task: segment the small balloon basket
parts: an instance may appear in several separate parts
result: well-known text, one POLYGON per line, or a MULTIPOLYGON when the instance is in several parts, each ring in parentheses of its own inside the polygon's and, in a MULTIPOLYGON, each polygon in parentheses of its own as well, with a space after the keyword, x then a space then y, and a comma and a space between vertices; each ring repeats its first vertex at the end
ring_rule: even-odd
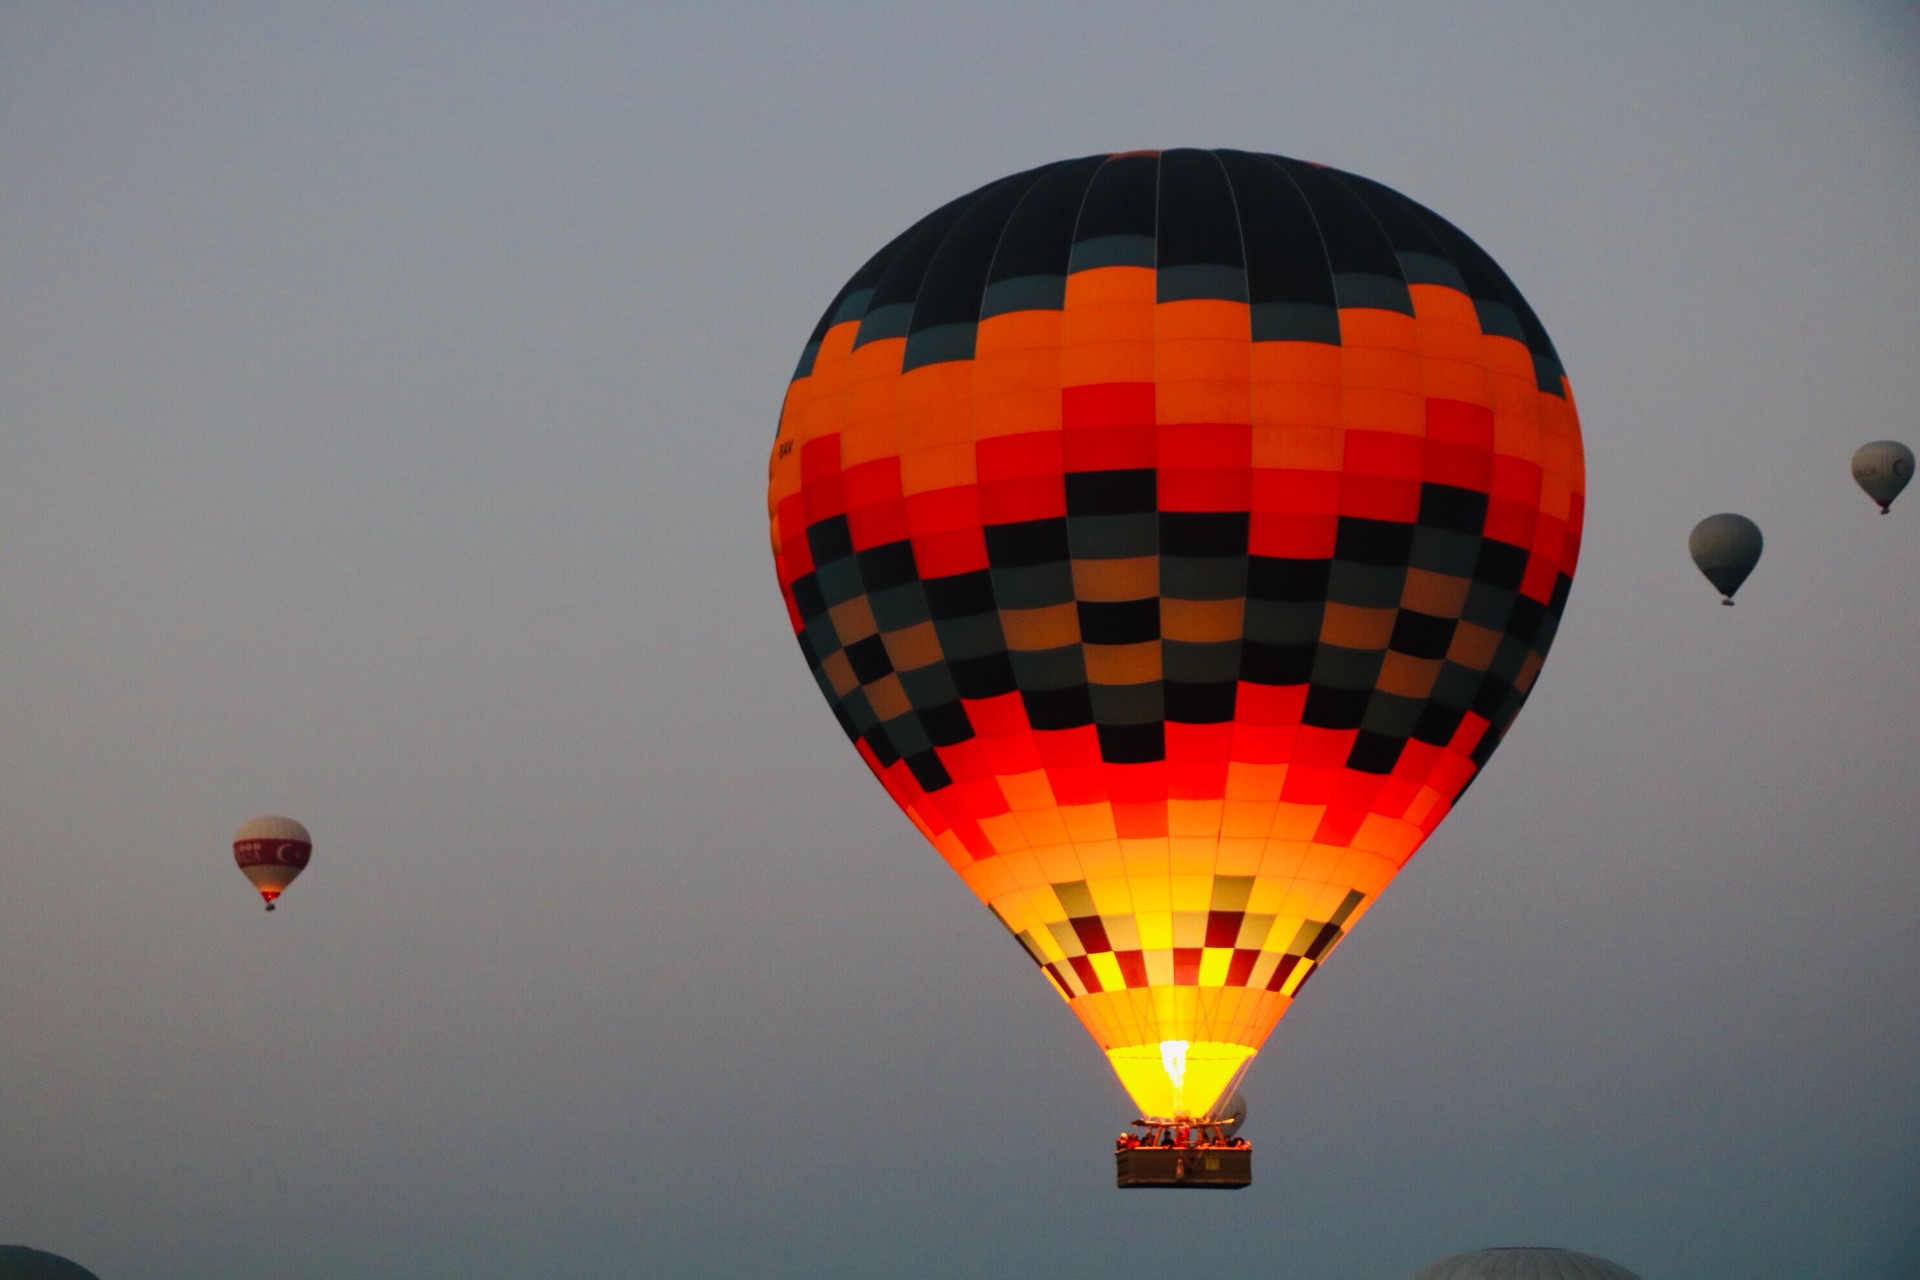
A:
POLYGON ((1123 1134, 1116 1144, 1117 1186, 1122 1189, 1137 1188, 1240 1189, 1251 1184, 1251 1145, 1244 1140, 1227 1138, 1219 1125, 1138 1120, 1133 1124, 1145 1131, 1145 1135, 1123 1134))

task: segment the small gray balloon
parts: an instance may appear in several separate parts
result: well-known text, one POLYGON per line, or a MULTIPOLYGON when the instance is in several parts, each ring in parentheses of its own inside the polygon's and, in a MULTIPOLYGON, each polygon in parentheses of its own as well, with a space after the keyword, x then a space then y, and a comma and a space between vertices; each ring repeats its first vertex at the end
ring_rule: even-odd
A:
POLYGON ((1879 505, 1883 514, 1888 512, 1892 503, 1913 477, 1915 470, 1915 455, 1909 447, 1899 441, 1881 440, 1862 445, 1853 456, 1851 466, 1853 476, 1862 489, 1879 505))
POLYGON ((1764 540, 1760 528, 1748 517, 1735 513, 1720 513, 1702 520, 1693 529, 1689 538, 1689 551, 1697 567, 1722 594, 1724 604, 1731 605, 1733 595, 1750 574, 1760 558, 1764 540))

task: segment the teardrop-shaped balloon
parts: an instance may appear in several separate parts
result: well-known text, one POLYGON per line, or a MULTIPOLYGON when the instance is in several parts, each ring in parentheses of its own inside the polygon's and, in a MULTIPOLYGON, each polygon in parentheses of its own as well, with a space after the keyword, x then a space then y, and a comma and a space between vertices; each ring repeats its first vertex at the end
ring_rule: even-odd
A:
POLYGON ((1702 519, 1689 535, 1689 551, 1696 565, 1723 597, 1723 604, 1731 606, 1733 595, 1748 577, 1761 556, 1764 539, 1758 526, 1748 517, 1735 513, 1721 513, 1702 519))
POLYGON ((1884 440, 1862 445, 1853 456, 1851 466, 1853 476, 1862 489, 1880 506, 1883 515, 1889 512, 1891 504, 1913 478, 1916 462, 1914 453, 1909 447, 1899 441, 1884 440))
POLYGON ((1238 151, 1169 150, 1065 160, 994 182, 931 213, 877 253, 835 296, 802 352, 770 460, 769 506, 777 573, 803 654, 843 730, 897 803, 1027 952, 1102 1048, 1145 1118, 1207 1117, 1234 1085, 1291 1001, 1484 766, 1533 686, 1566 602, 1583 519, 1583 453, 1574 404, 1548 336, 1503 271, 1456 227, 1373 181, 1299 161, 1238 151))
POLYGON ((244 823, 233 838, 233 853, 235 862, 261 895, 268 911, 274 911, 276 900, 308 865, 312 851, 312 839, 307 829, 297 821, 279 816, 261 816, 244 823))

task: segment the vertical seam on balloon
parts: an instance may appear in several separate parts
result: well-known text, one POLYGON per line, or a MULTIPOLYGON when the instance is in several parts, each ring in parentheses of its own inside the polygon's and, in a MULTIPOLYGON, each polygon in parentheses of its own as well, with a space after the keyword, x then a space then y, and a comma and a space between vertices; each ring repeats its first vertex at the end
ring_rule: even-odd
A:
MULTIPOLYGON (((1066 161, 1039 167, 1034 179, 1008 209, 996 235, 993 248, 987 256, 982 276, 981 296, 974 309, 975 345, 973 357, 968 361, 967 379, 968 383, 967 408, 970 446, 974 449, 975 473, 973 496, 983 541, 987 525, 978 467, 980 437, 978 433, 979 347, 979 328, 993 269, 1011 223, 1024 203, 1052 174, 1074 161, 1066 161)), ((989 556, 987 579, 989 594, 993 595, 992 568, 989 556)), ((994 610, 998 616, 1000 605, 995 595, 994 610)), ((1021 698, 1022 715, 1025 719, 1025 703, 1021 698)), ((1011 653, 1003 649, 1010 664, 1011 653)), ((1030 722, 1027 731, 1030 735, 1033 731, 1030 722)), ((999 775, 995 772, 994 777, 998 786, 999 775)), ((1016 681, 1015 694, 1020 693, 1016 681)))
MULTIPOLYGON (((1378 228, 1392 250, 1396 267, 1408 292, 1410 308, 1412 304, 1411 288, 1412 284, 1393 237, 1366 197, 1366 190, 1344 180, 1348 176, 1337 171, 1328 171, 1336 183, 1349 193, 1378 228)), ((1425 354, 1417 349, 1419 315, 1415 306, 1413 318, 1416 328, 1416 361, 1420 364, 1422 376, 1421 389, 1423 418, 1421 436, 1421 471, 1420 484, 1424 490, 1428 474, 1430 436, 1425 421, 1426 384, 1425 379, 1425 354)), ((1365 725, 1368 713, 1372 712, 1377 701, 1388 696, 1377 684, 1369 693, 1366 706, 1362 712, 1362 726, 1358 732, 1366 732, 1365 725)), ((1410 563, 1402 569, 1400 598, 1394 604, 1394 621, 1396 628, 1405 608, 1406 573, 1412 568, 1410 563)), ((1377 812, 1371 807, 1377 800, 1377 794, 1375 800, 1369 802, 1369 813, 1377 812)), ((1402 739, 1400 753, 1404 753, 1407 739, 1402 739)), ((1423 705, 1431 699, 1431 690, 1428 697, 1422 700, 1423 705)), ((1392 772, 1390 768, 1383 777, 1391 777, 1392 772)), ((1414 526, 1418 528, 1417 508, 1414 526)), ((1386 652, 1391 652, 1391 638, 1386 652)), ((1459 271, 1458 264, 1453 262, 1455 271, 1459 271)), ((1433 237, 1438 244, 1439 238, 1433 237)))
MULTIPOLYGON (((1165 172, 1165 167, 1160 160, 1160 152, 1154 152, 1154 286, 1160 286, 1160 181, 1165 172)), ((1160 458, 1158 454, 1158 430, 1156 430, 1156 450, 1154 454, 1154 557, 1160 557, 1160 458)), ((1106 803, 1116 822, 1116 845, 1119 840, 1119 815, 1114 810, 1114 794, 1105 751, 1100 749, 1100 791, 1106 794, 1106 803)), ((1155 1040, 1163 1039, 1165 1030, 1160 1023, 1160 1010, 1149 995, 1146 1004, 1146 1015, 1140 1024, 1140 1030, 1155 1040)), ((1168 732, 1165 717, 1165 667, 1162 661, 1162 684, 1160 688, 1160 738, 1162 742, 1162 768, 1165 768, 1165 736, 1168 732)), ((1154 364, 1150 370, 1150 386, 1156 387, 1154 425, 1158 429, 1158 402, 1158 379, 1160 375, 1160 350, 1157 343, 1154 347, 1154 364)), ((1173 853, 1173 837, 1170 826, 1164 838, 1167 843, 1167 884, 1171 888, 1171 857, 1173 853)), ((1073 238, 1079 243, 1079 224, 1087 215, 1087 201, 1081 199, 1081 210, 1073 222, 1073 238)), ((1127 902, 1133 907, 1133 879, 1130 872, 1127 876, 1127 902)), ((1099 716, 1095 716, 1091 726, 1097 744, 1100 733, 1099 716)), ((1157 584, 1153 591, 1157 607, 1161 589, 1157 584)), ((1098 176, 1097 172, 1093 181, 1086 185, 1090 195, 1098 176)), ((1066 357, 1066 345, 1062 344, 1062 362, 1066 357)), ((1092 696, 1092 682, 1089 678, 1089 701, 1092 696)), ((1062 371, 1062 387, 1066 382, 1066 372, 1062 371)), ((1069 536, 1068 553, 1074 550, 1069 536)), ((1125 854, 1121 854, 1121 865, 1125 865, 1125 854)), ((1139 919, 1139 908, 1135 908, 1135 919, 1139 919)), ((1080 851, 1075 849, 1075 859, 1080 851)), ((1149 993, 1153 984, 1148 984, 1149 993)))
MULTIPOLYGON (((1262 165, 1271 170, 1299 196, 1301 205, 1308 212, 1308 220, 1313 229, 1315 237, 1320 241, 1320 256, 1323 261, 1327 260, 1327 251, 1316 220, 1312 215, 1312 210, 1299 186, 1273 156, 1262 153, 1245 153, 1253 163, 1262 165)), ((1275 838, 1275 830, 1279 817, 1280 797, 1276 794, 1264 831, 1260 838, 1262 842, 1260 866, 1264 865, 1275 838)), ((1246 723, 1241 717, 1236 705, 1235 737, 1236 757, 1242 736, 1240 731, 1246 723)), ((1249 368, 1252 368, 1254 345, 1250 330, 1248 348, 1249 368)), ((1251 574, 1251 518, 1249 524, 1249 550, 1248 554, 1249 582, 1251 574)), ((1249 319, 1250 327, 1252 316, 1251 279, 1249 273, 1249 319)), ((1337 304, 1334 308, 1336 332, 1339 327, 1337 304)), ((1245 650, 1245 620, 1243 614, 1243 657, 1245 650)), ((1247 248, 1243 235, 1243 258, 1247 257, 1247 248)), ((1297 741, 1298 729, 1297 723, 1294 727, 1294 734, 1297 741)), ((1234 187, 1235 197, 1237 211, 1237 187, 1234 187)), ((1255 877, 1261 873, 1256 866, 1255 877)))
MULTIPOLYGON (((1340 393, 1340 475, 1344 478, 1347 462, 1346 455, 1349 433, 1346 421, 1347 401, 1345 383, 1344 357, 1346 335, 1335 279, 1334 266, 1319 214, 1307 192, 1296 179, 1288 166, 1292 162, 1280 157, 1266 156, 1268 160, 1298 196, 1320 246, 1320 259, 1326 274, 1328 291, 1332 299, 1338 341, 1335 345, 1342 351, 1340 393)), ((1313 676, 1322 645, 1317 632, 1309 660, 1301 710, 1292 727, 1289 755, 1298 743, 1304 724, 1305 698, 1311 695, 1313 676)), ((1340 515, 1337 509, 1334 514, 1336 539, 1334 551, 1338 549, 1337 539, 1340 515)), ((1323 599, 1321 625, 1323 631, 1326 603, 1323 599)), ((1281 813, 1276 805, 1274 823, 1278 823, 1281 813)), ((1335 557, 1329 553, 1329 575, 1335 557)))
MULTIPOLYGON (((1388 246, 1403 288, 1408 288, 1410 301, 1410 292, 1405 269, 1401 264, 1391 236, 1372 208, 1351 185, 1342 180, 1343 176, 1338 170, 1322 169, 1322 175, 1344 191, 1363 212, 1373 227, 1388 246)), ((1347 391, 1344 362, 1343 360, 1342 377, 1342 499, 1346 496, 1346 480, 1349 474, 1346 453, 1351 434, 1347 419, 1347 391)), ((1336 310, 1340 310, 1339 299, 1336 282, 1336 310)), ((1346 348, 1343 335, 1342 348, 1346 348)), ((1424 459, 1424 440, 1423 436, 1423 463, 1424 459)), ((1330 272, 1332 265, 1329 257, 1330 272)))
MULTIPOLYGON (((1524 305, 1519 298, 1517 290, 1484 250, 1480 250, 1478 245, 1438 215, 1409 199, 1407 205, 1412 216, 1429 230, 1435 240, 1448 255, 1448 259, 1460 275, 1466 287, 1465 295, 1471 305, 1474 301, 1472 283, 1454 252, 1464 245, 1477 251, 1481 260, 1475 267, 1487 269, 1496 287, 1504 292, 1506 296, 1500 300, 1512 310, 1525 333, 1525 318, 1521 313, 1520 307, 1524 305)), ((1478 309, 1475 305, 1475 328, 1479 330, 1483 344, 1491 335, 1487 334, 1480 323, 1478 309)), ((1489 448, 1489 464, 1497 455, 1496 449, 1489 448)), ((1483 518, 1481 536, 1483 544, 1485 539, 1485 522, 1483 518)), ((1492 498, 1492 484, 1490 479, 1488 493, 1489 503, 1492 498)), ((1536 426, 1538 421, 1537 404, 1530 402, 1535 409, 1536 426)), ((1492 398, 1493 390, 1489 384, 1489 397, 1492 398)), ((1476 765, 1473 772, 1476 776, 1480 767, 1476 765)), ((1427 702, 1431 705, 1432 697, 1430 692, 1427 702)), ((1529 348, 1529 360, 1533 354, 1529 348)), ((1464 612, 1464 599, 1461 606, 1464 612)))
MULTIPOLYGON (((975 449, 974 466, 974 476, 971 486, 974 505, 978 518, 984 548, 986 525, 984 507, 981 501, 981 489, 978 462, 978 439, 976 427, 977 411, 977 402, 974 392, 978 363, 977 334, 976 329, 976 346, 974 357, 968 361, 968 383, 967 410, 969 425, 969 435, 975 449)), ((994 591, 991 568, 991 558, 989 555, 986 571, 986 583, 989 597, 994 599, 995 624, 999 627, 999 606, 994 591)), ((993 854, 997 857, 1004 857, 1005 853, 996 847, 993 854)), ((1001 628, 1002 653, 1005 652, 1004 628, 1001 628)), ((998 789, 999 778, 997 773, 992 775, 998 789)), ((944 661, 952 661, 947 658, 943 648, 942 657, 944 661)), ((904 367, 905 347, 902 351, 902 363, 904 367)), ((917 290, 915 304, 917 309, 919 297, 917 290)), ((911 334, 911 317, 907 328, 911 334)), ((900 377, 904 380, 904 372, 900 377)), ((964 711, 964 699, 962 701, 964 711)))
MULTIPOLYGON (((915 319, 934 266, 938 261, 943 250, 981 202, 990 199, 999 190, 1029 175, 1044 175, 1048 165, 1038 169, 1026 171, 986 185, 977 192, 975 197, 954 221, 928 258, 927 266, 916 289, 913 306, 909 314, 905 338, 901 351, 900 369, 894 376, 896 403, 896 409, 891 421, 892 453, 897 462, 904 462, 904 439, 907 412, 901 398, 906 371, 905 364, 908 346, 912 343, 915 319)), ((968 379, 970 391, 974 388, 978 365, 978 305, 976 305, 974 321, 975 327, 975 347, 973 355, 968 359, 968 379)), ((1037 176, 1031 177, 1026 187, 1009 208, 1009 216, 1039 180, 1037 176)), ((913 586, 921 595, 922 603, 926 603, 924 580, 916 565, 913 586)), ((920 710, 909 702, 909 710, 915 724, 924 735, 926 727, 920 716, 920 710)), ((984 298, 985 278, 991 264, 993 255, 989 253, 981 275, 981 290, 984 298)), ((906 494, 902 483, 900 501, 902 523, 906 524, 906 494)), ((862 574, 862 585, 870 597, 872 590, 862 574)), ((934 752, 935 758, 939 758, 929 736, 928 750, 934 752)), ((1002 222, 999 234, 1004 235, 1006 223, 1002 222)), ((911 548, 911 527, 908 526, 909 547, 911 548)), ((976 496, 978 492, 977 462, 976 464, 976 496)), ((969 399, 970 407, 976 399, 970 394, 969 399)), ((905 757, 902 753, 900 761, 904 767, 905 757)), ((996 236, 995 247, 997 251, 999 241, 996 236)), ((932 618, 929 608, 927 617, 932 618)))
MULTIPOLYGON (((974 501, 979 517, 983 542, 986 536, 986 519, 979 471, 978 398, 980 369, 979 327, 993 265, 1012 219, 1026 199, 1055 166, 1047 166, 1042 173, 1010 207, 996 235, 993 249, 987 256, 982 276, 980 299, 974 309, 974 350, 967 367, 969 436, 974 453, 974 501)), ((987 576, 989 594, 993 592, 991 557, 989 554, 987 576)), ((995 613, 1000 612, 997 595, 994 599, 995 613)), ((1006 643, 1002 623, 1002 644, 1006 643)), ((999 775, 994 773, 995 781, 999 786, 999 775)), ((1010 650, 1006 660, 1011 663, 1010 650)), ((996 856, 1005 856, 996 850, 996 856)))
MULTIPOLYGON (((1061 422, 1062 470, 1061 480, 1064 512, 1065 470, 1065 427, 1064 404, 1065 354, 1064 332, 1066 311, 1065 293, 1067 280, 1071 277, 1072 249, 1088 196, 1100 173, 1111 160, 1110 156, 1094 169, 1081 193, 1079 206, 1067 234, 1067 257, 1062 269, 1062 289, 1061 322, 1063 338, 1057 345, 1054 385, 1060 401, 1061 422)), ((1077 841, 1069 834, 1066 845, 1083 882, 1088 878, 1085 864, 1077 841)), ((1069 573, 1071 573, 1072 551, 1071 521, 1063 515, 1063 524, 1067 530, 1069 573)), ((1049 790, 1053 788, 1053 780, 1042 759, 1042 773, 1048 773, 1049 790)), ((1032 735, 1038 732, 1029 721, 1027 732, 1032 735)), ((1082 661, 1084 675, 1084 639, 1081 639, 1082 661)), ((1026 715, 1024 699, 1022 695, 1022 715, 1026 715)), ((1111 795, 1107 800, 1110 813, 1112 806, 1111 795)))
MULTIPOLYGON (((1165 174, 1163 152, 1157 151, 1152 155, 1155 166, 1153 211, 1154 273, 1155 297, 1151 353, 1150 384, 1153 390, 1154 406, 1152 422, 1154 445, 1155 505, 1155 560, 1160 561, 1164 554, 1159 525, 1162 499, 1159 450, 1159 396, 1160 354, 1157 295, 1160 266, 1161 192, 1165 174)), ((1166 828, 1166 897, 1171 910, 1172 898, 1172 842, 1169 799, 1162 798, 1162 823, 1166 828)), ((1161 704, 1160 720, 1162 739, 1161 767, 1164 773, 1170 773, 1171 762, 1167 759, 1164 648, 1162 639, 1161 668, 1159 680, 1161 704)), ((1156 1041, 1166 1039, 1157 1008, 1150 1005, 1154 1013, 1148 1034, 1156 1041)), ((1156 610, 1164 598, 1164 582, 1156 580, 1156 610)), ((1102 751, 1102 781, 1109 776, 1102 751)))
POLYGON ((1245 650, 1245 606, 1250 569, 1253 502, 1252 399, 1253 395, 1253 362, 1251 285, 1245 229, 1231 175, 1215 150, 1205 152, 1219 170, 1226 190, 1228 207, 1234 218, 1240 250, 1242 280, 1246 297, 1246 340, 1244 345, 1249 449, 1248 454, 1247 544, 1243 551, 1239 586, 1242 612, 1235 668, 1235 711, 1228 736, 1229 748, 1223 770, 1222 796, 1216 816, 1212 876, 1216 881, 1220 873, 1221 846, 1225 836, 1226 787, 1224 777, 1231 773, 1239 732, 1239 673, 1245 650))
MULTIPOLYGON (((1248 329, 1246 346, 1249 434, 1249 480, 1248 543, 1246 555, 1246 571, 1242 582, 1241 661, 1235 672, 1235 713, 1230 734, 1227 770, 1230 779, 1235 762, 1240 759, 1245 723, 1241 714, 1240 697, 1245 681, 1240 677, 1245 668, 1247 590, 1251 574, 1253 493, 1256 470, 1254 463, 1253 432, 1255 385, 1254 350, 1252 323, 1253 302, 1250 262, 1244 220, 1238 205, 1238 191, 1231 173, 1220 160, 1217 151, 1212 153, 1226 178, 1229 195, 1240 237, 1243 272, 1246 276, 1248 329)), ((1221 813, 1220 839, 1224 839, 1225 815, 1228 786, 1223 786, 1221 813)), ((1256 861, 1254 875, 1258 877, 1260 864, 1256 861)), ((1263 845, 1260 856, 1263 862, 1265 850, 1263 845)), ((1219 855, 1216 850, 1216 876, 1219 855)))

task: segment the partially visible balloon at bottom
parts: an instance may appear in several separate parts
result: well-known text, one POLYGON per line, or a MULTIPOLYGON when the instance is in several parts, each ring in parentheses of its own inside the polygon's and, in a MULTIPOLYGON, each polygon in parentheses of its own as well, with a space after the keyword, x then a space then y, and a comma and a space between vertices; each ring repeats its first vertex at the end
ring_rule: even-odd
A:
POLYGON ((94 1273, 64 1257, 20 1245, 0 1245, 0 1280, 98 1280, 94 1273))
POLYGON ((1762 552, 1764 541, 1760 528, 1748 517, 1735 513, 1721 513, 1702 519, 1689 535, 1689 551, 1696 565, 1713 586, 1724 596, 1723 604, 1733 605, 1732 597, 1756 566, 1762 552))
POLYGON ((269 911, 275 910, 275 901, 308 865, 312 851, 312 838, 307 829, 296 820, 275 816, 262 816, 250 820, 241 826, 233 840, 234 861, 260 894, 269 911))

